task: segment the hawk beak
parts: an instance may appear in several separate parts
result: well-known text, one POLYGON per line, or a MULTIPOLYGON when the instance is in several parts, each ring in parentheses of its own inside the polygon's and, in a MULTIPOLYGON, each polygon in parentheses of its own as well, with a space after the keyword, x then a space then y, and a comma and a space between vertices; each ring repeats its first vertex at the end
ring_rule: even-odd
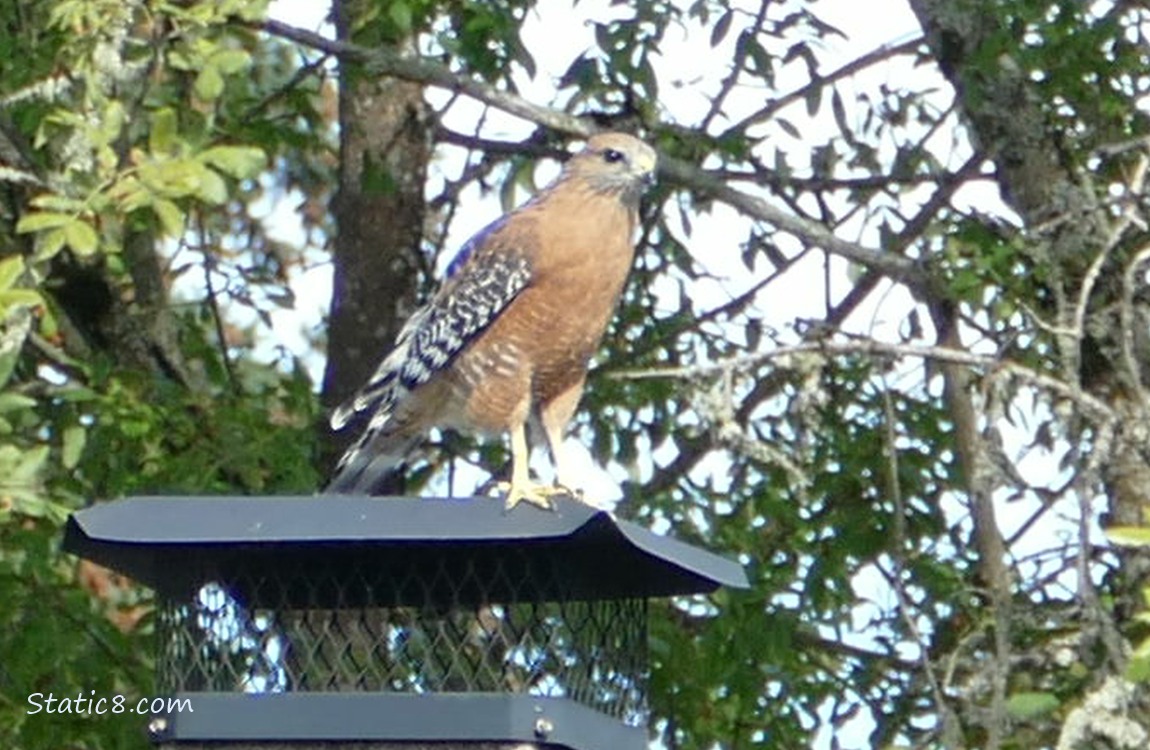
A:
POLYGON ((653 184, 655 180, 656 162, 656 156, 653 154, 642 153, 637 155, 633 163, 633 167, 636 172, 646 184, 653 184))

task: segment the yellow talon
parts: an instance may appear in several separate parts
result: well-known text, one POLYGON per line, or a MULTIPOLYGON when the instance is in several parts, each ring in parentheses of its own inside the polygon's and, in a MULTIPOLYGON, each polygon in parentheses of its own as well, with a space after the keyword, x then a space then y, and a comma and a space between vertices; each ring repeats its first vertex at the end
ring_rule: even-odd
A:
POLYGON ((582 492, 578 490, 573 490, 561 485, 550 485, 531 483, 517 485, 511 482, 501 482, 496 486, 499 491, 505 493, 505 512, 510 512, 521 502, 525 502, 543 509, 554 511, 553 497, 564 496, 579 500, 582 496, 582 492))

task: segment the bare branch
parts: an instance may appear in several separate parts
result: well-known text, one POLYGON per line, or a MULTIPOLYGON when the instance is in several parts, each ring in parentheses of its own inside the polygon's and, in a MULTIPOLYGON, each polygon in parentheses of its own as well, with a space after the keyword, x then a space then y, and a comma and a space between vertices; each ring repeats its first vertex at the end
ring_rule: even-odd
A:
POLYGON ((590 122, 531 102, 513 93, 502 91, 485 83, 456 74, 437 62, 408 56, 386 47, 371 49, 358 45, 328 38, 316 33, 274 20, 267 20, 257 26, 268 33, 346 60, 360 62, 366 74, 395 77, 405 80, 434 86, 464 94, 508 113, 568 134, 583 137, 589 137, 596 130, 590 122))
POLYGON ((679 183, 698 190, 730 205, 748 216, 771 224, 781 230, 795 235, 809 244, 815 245, 835 255, 879 271, 892 279, 920 289, 929 287, 927 274, 918 263, 904 256, 863 246, 837 237, 827 228, 815 222, 796 217, 772 205, 762 198, 737 190, 713 174, 678 160, 668 158, 661 161, 660 171, 679 183))
MULTIPOLYGON (((370 74, 395 77, 438 87, 463 94, 508 113, 568 135, 586 138, 598 130, 591 121, 533 103, 515 94, 453 72, 438 62, 406 56, 387 48, 369 49, 345 42, 329 39, 318 34, 269 19, 258 26, 268 33, 339 57, 360 62, 370 74)), ((665 156, 660 161, 660 173, 678 183, 726 203, 752 218, 769 223, 831 253, 881 272, 893 279, 921 288, 928 286, 926 274, 916 262, 905 257, 843 240, 818 223, 796 217, 772 205, 762 198, 737 190, 715 175, 680 160, 665 156)))
POLYGON ((810 83, 777 99, 770 101, 766 106, 745 118, 730 128, 728 132, 740 132, 751 126, 768 120, 775 116, 779 111, 792 104, 806 99, 812 88, 819 88, 827 86, 839 80, 850 76, 873 65, 901 55, 915 53, 924 42, 924 38, 920 36, 896 45, 885 45, 857 58, 826 75, 813 78, 810 83))
MULTIPOLYGON (((730 72, 723 80, 718 91, 712 100, 710 108, 699 124, 700 132, 706 132, 714 118, 723 112, 726 99, 733 90, 743 72, 743 68, 749 56, 749 50, 742 45, 736 47, 736 52, 731 64, 730 72)), ((761 28, 771 4, 770 0, 761 0, 758 11, 748 29, 757 34, 761 28)))
POLYGON ((782 467, 792 479, 792 486, 802 497, 813 482, 806 472, 783 452, 766 442, 747 435, 735 418, 735 402, 731 372, 727 371, 716 386, 704 394, 700 404, 700 412, 710 424, 717 443, 765 464, 772 464, 782 467))
POLYGON ((888 343, 869 339, 856 339, 847 341, 818 341, 778 347, 772 350, 697 365, 616 371, 606 377, 632 380, 659 378, 696 379, 716 376, 728 371, 746 371, 771 362, 783 368, 791 366, 790 359, 798 355, 820 354, 828 358, 843 356, 867 356, 889 358, 915 358, 982 369, 992 379, 1011 377, 1070 401, 1082 408, 1084 414, 1099 422, 1111 421, 1117 417, 1107 403, 1061 380, 1018 363, 947 346, 888 343))

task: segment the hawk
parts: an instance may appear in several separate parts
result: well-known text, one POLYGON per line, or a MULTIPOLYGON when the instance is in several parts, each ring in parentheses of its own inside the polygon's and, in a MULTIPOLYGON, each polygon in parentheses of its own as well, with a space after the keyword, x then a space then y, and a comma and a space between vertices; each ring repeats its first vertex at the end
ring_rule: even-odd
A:
POLYGON ((583 150, 568 159, 559 177, 525 204, 488 225, 465 244, 450 265, 446 279, 427 305, 412 314, 372 377, 355 396, 332 413, 332 429, 342 429, 354 415, 371 412, 365 431, 341 458, 327 491, 340 494, 370 493, 383 475, 402 462, 409 450, 434 426, 481 434, 509 433, 512 458, 511 480, 505 485, 508 510, 523 501, 549 508, 555 494, 576 494, 578 483, 563 447, 565 433, 583 392, 589 364, 617 304, 633 261, 640 196, 654 179, 656 151, 636 138, 620 132, 591 136, 583 150), (542 429, 555 469, 556 485, 533 484, 529 474, 528 423, 542 429))

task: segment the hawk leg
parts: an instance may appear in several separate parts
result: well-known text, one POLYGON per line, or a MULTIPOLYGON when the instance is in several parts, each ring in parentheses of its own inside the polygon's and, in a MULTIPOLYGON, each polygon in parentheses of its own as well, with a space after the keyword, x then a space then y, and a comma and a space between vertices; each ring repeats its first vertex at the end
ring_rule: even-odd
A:
POLYGON ((555 510, 552 498, 559 496, 569 496, 575 499, 581 494, 561 485, 547 485, 531 481, 529 474, 529 459, 530 455, 526 433, 526 424, 521 424, 511 430, 512 472, 511 482, 500 482, 496 487, 505 494, 505 511, 510 512, 522 501, 547 510, 555 510))

